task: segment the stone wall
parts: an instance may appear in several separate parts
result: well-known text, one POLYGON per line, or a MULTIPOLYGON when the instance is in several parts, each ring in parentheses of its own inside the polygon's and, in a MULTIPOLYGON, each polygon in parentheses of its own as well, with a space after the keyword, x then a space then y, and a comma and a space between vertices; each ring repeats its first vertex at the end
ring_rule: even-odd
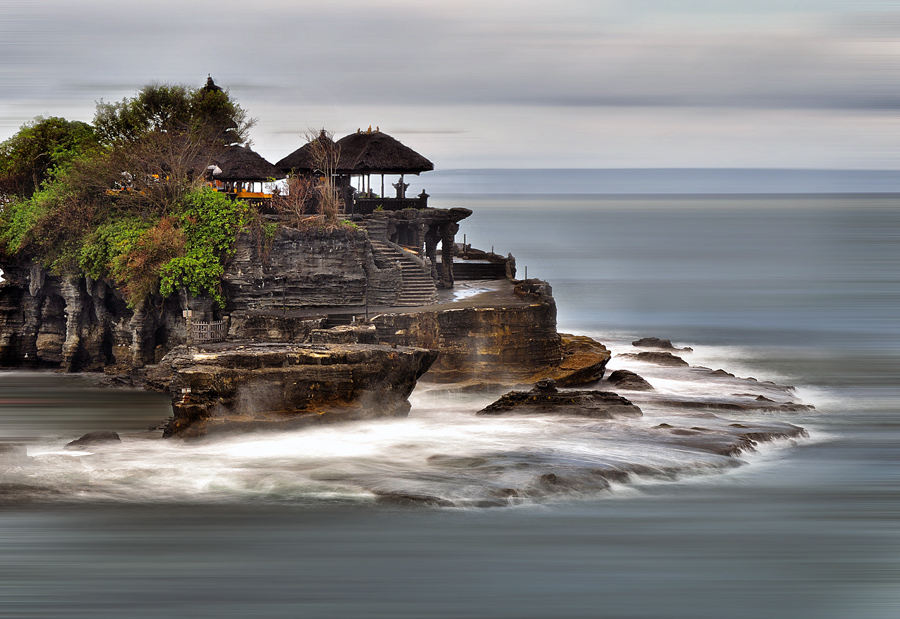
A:
POLYGON ((269 248, 251 233, 242 233, 237 241, 235 254, 227 263, 222 285, 228 302, 227 313, 280 308, 295 309, 315 307, 364 306, 368 295, 369 305, 390 305, 394 303, 401 288, 400 269, 394 264, 376 264, 365 230, 341 228, 329 233, 315 229, 302 231, 280 226, 269 248))

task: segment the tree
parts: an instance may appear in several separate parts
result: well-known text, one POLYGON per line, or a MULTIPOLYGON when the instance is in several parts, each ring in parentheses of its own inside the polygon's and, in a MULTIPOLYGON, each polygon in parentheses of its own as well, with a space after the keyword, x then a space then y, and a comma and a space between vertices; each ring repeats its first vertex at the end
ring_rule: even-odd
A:
POLYGON ((247 112, 231 99, 227 92, 219 87, 209 78, 205 87, 193 90, 183 85, 151 84, 142 88, 135 97, 127 98, 117 103, 106 103, 101 100, 97 105, 94 121, 97 135, 104 144, 130 143, 149 133, 188 133, 212 146, 222 147, 247 141, 249 129, 255 124, 255 120, 247 117, 247 112))
POLYGON ((21 127, 17 134, 0 144, 0 204, 16 199, 30 198, 47 181, 74 160, 97 148, 97 140, 93 128, 86 123, 57 117, 44 118, 38 117, 21 127))

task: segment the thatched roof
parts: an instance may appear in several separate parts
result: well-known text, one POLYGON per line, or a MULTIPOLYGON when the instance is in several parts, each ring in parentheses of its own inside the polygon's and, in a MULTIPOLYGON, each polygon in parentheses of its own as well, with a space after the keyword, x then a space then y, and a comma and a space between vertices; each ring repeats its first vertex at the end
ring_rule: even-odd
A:
MULTIPOLYGON (((316 167, 314 163, 313 150, 313 142, 309 142, 290 154, 278 161, 275 166, 286 173, 291 172, 314 172, 316 167)), ((332 139, 323 130, 315 141, 321 143, 328 148, 333 147, 334 143, 332 139)))
POLYGON ((214 173, 213 179, 221 181, 265 181, 269 179, 283 178, 284 174, 275 166, 253 151, 249 147, 233 145, 228 147, 220 153, 213 157, 215 165, 220 169, 222 173, 214 173))
POLYGON ((351 134, 337 141, 340 152, 340 157, 337 172, 347 174, 385 173, 390 174, 416 174, 434 169, 434 164, 427 159, 388 135, 377 130, 351 134))

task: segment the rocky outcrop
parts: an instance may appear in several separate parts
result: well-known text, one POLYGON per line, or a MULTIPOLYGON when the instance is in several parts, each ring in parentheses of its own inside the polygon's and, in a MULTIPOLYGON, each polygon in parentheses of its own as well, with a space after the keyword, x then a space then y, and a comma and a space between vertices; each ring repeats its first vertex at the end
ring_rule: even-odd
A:
POLYGON ((529 280, 515 284, 515 297, 491 307, 474 306, 408 313, 388 313, 371 317, 380 341, 403 346, 415 346, 439 350, 441 354, 428 375, 428 379, 437 382, 459 382, 475 377, 486 381, 498 379, 508 382, 524 382, 549 366, 558 366, 562 359, 561 339, 556 330, 556 307, 549 284, 538 280, 529 280))
POLYGON ((623 416, 642 416, 641 410, 630 401, 612 392, 587 390, 558 391, 554 381, 548 379, 539 382, 529 391, 511 391, 477 413, 479 415, 526 414, 572 415, 606 419, 623 416))
POLYGON ((536 382, 542 379, 552 379, 559 387, 571 387, 588 385, 598 382, 603 378, 606 366, 610 358, 611 354, 605 346, 589 337, 566 334, 560 334, 562 356, 558 363, 551 365, 535 374, 528 382, 536 382))
POLYGON ((653 364, 658 365, 674 367, 686 367, 690 365, 681 358, 670 353, 666 352, 647 351, 649 352, 631 353, 624 353, 617 356, 653 364))
POLYGON ((406 416, 410 406, 407 399, 420 376, 430 367, 437 355, 436 351, 414 348, 353 344, 316 345, 312 344, 260 344, 231 348, 226 346, 180 347, 169 353, 157 366, 148 369, 145 385, 149 388, 169 393, 173 402, 174 419, 165 432, 166 436, 196 437, 217 430, 243 429, 249 427, 288 428, 314 423, 379 417, 406 416))
POLYGON ((152 299, 140 308, 130 309, 119 292, 105 282, 77 277, 60 277, 48 273, 42 268, 29 262, 3 264, 3 281, 0 285, 0 364, 6 366, 39 368, 56 367, 71 371, 97 371, 109 366, 131 368, 154 362, 175 342, 184 341, 185 328, 178 299, 152 299))
POLYGON ((675 348, 670 340, 666 339, 662 339, 655 337, 646 337, 632 342, 632 347, 653 348, 665 350, 670 350, 684 352, 692 352, 693 349, 689 347, 681 348, 675 348))
POLYGON ((654 442, 663 445, 673 445, 724 456, 736 456, 742 453, 755 451, 758 443, 782 439, 805 437, 809 435, 802 427, 780 422, 728 423, 729 420, 712 417, 708 426, 677 427, 667 423, 660 424, 651 429, 654 442))
POLYGON ((637 374, 628 370, 620 369, 611 373, 608 379, 608 382, 619 389, 637 391, 653 391, 654 389, 650 383, 637 374))
POLYGON ((72 441, 65 445, 65 449, 76 449, 104 444, 119 442, 121 441, 119 434, 113 431, 93 431, 85 434, 78 439, 72 441))

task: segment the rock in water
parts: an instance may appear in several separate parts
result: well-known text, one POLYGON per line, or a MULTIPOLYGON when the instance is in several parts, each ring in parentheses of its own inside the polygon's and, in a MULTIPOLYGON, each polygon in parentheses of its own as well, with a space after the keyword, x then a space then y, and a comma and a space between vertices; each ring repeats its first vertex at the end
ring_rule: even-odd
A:
POLYGON ((612 392, 587 390, 558 391, 553 380, 542 381, 529 391, 511 391, 476 414, 481 415, 524 414, 552 414, 585 416, 595 418, 608 419, 619 416, 642 416, 641 410, 630 401, 612 392))
POLYGON ((632 346, 646 348, 654 348, 666 350, 673 350, 685 352, 691 352, 693 349, 689 347, 679 349, 674 347, 671 340, 652 337, 646 337, 632 342, 632 346))
POLYGON ((64 448, 71 449, 77 449, 83 447, 105 443, 116 442, 121 442, 120 436, 115 431, 97 431, 87 433, 75 440, 67 444, 64 448))
POLYGON ((163 436, 199 436, 212 431, 267 427, 273 429, 291 428, 317 422, 405 416, 411 407, 407 399, 420 376, 426 372, 437 356, 437 350, 357 344, 249 344, 244 346, 209 345, 201 348, 179 347, 168 354, 160 364, 147 373, 146 388, 169 392, 172 397, 174 418, 163 436))
POLYGON ((650 383, 637 374, 628 370, 620 369, 611 373, 608 379, 609 383, 620 389, 638 391, 653 391, 654 389, 650 383))
POLYGON ((677 367, 686 367, 690 365, 681 358, 670 353, 666 352, 662 352, 648 351, 649 352, 631 353, 624 353, 617 356, 623 357, 654 364, 659 365, 677 367))

